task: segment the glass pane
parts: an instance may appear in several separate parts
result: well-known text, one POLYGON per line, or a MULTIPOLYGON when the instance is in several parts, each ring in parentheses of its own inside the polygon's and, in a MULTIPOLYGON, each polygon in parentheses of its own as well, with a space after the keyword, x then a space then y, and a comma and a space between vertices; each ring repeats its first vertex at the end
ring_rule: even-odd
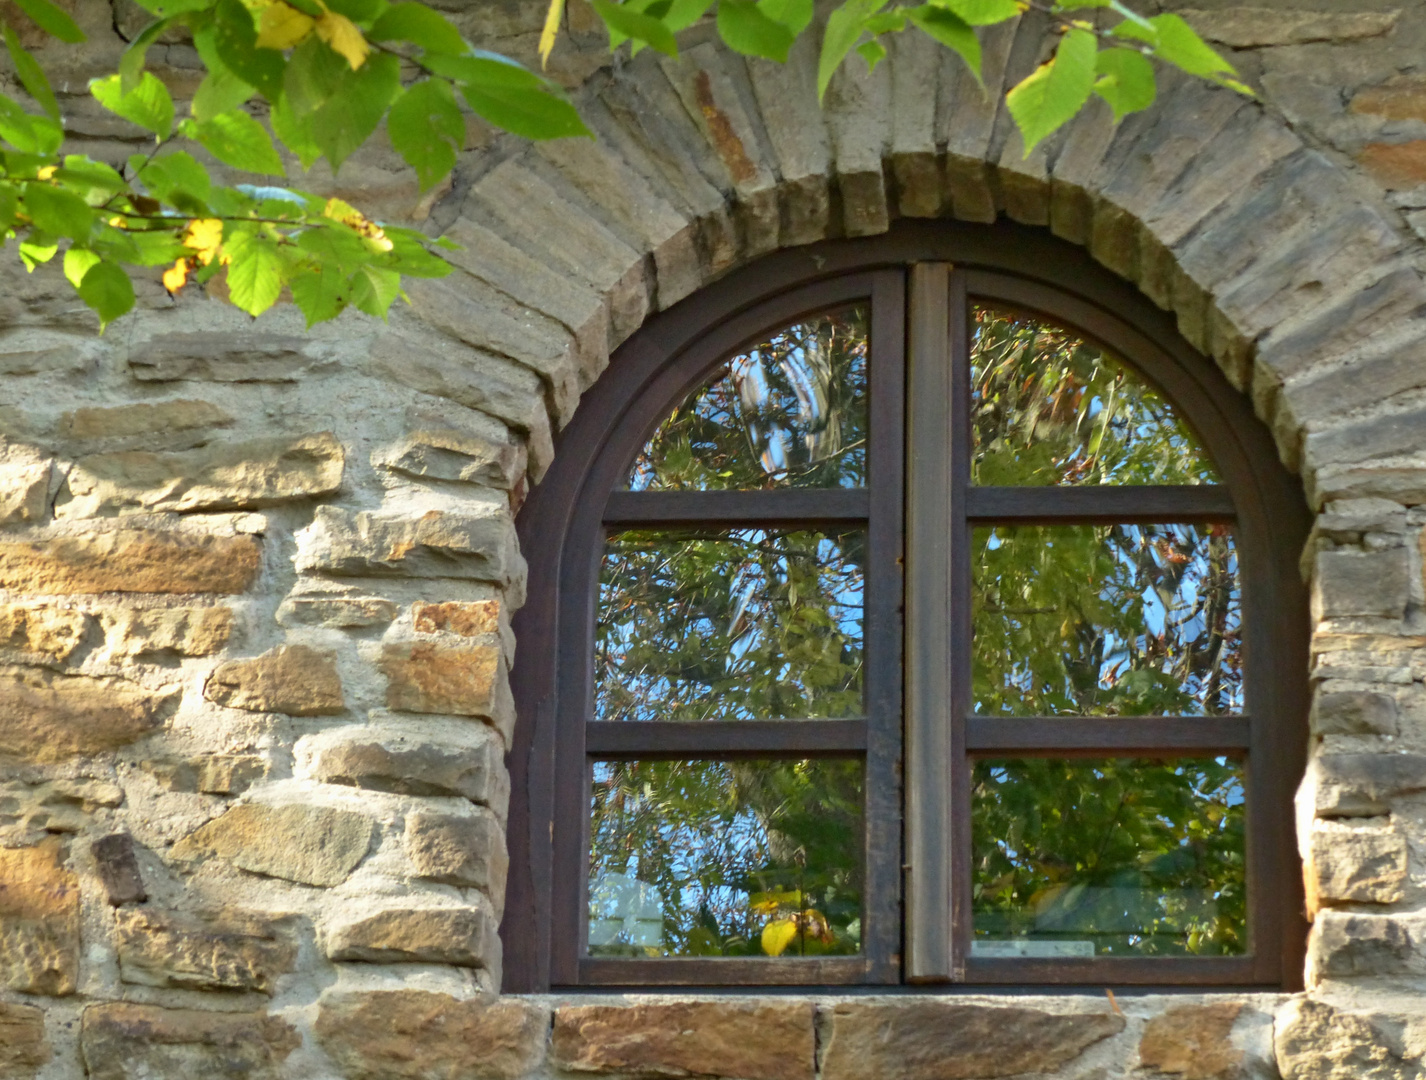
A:
POLYGON ((1056 957, 1230 955, 1246 952, 1244 789, 1241 765, 1224 758, 1165 761, 1114 759, 1104 761, 1033 759, 976 762, 973 782, 974 956, 1056 957))
POLYGON ((1115 525, 1111 526, 994 526, 975 529, 973 555, 973 688, 976 713, 992 715, 1216 715, 1242 712, 1241 597, 1236 549, 1227 525, 1115 525))
POLYGON ((587 945, 591 956, 815 956, 856 954, 861 947, 862 764, 854 760, 805 760, 801 761, 675 761, 597 762, 594 767, 587 945))
POLYGON ((864 532, 785 531, 741 529, 714 536, 664 531, 630 531, 608 538, 602 566, 596 635, 594 720, 632 720, 717 721, 768 718, 842 718, 862 716, 864 532))
POLYGON ((1064 329, 1031 317, 975 306, 972 315, 972 348, 973 483, 1001 486, 1195 484, 1219 482, 1211 460, 1165 399, 1111 354, 1064 329))
POLYGON ((868 310, 860 307, 807 319, 782 330, 728 361, 709 384, 691 394, 659 427, 636 460, 628 482, 632 490, 700 490, 793 487, 858 487, 866 484, 868 310))

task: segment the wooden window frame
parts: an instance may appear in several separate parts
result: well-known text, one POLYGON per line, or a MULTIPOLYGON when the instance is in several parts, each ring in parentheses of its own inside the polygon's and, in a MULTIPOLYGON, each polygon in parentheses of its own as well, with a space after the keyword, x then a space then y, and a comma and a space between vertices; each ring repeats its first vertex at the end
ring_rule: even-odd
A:
POLYGON ((506 991, 611 987, 927 985, 1174 985, 1300 988, 1306 935, 1291 799, 1306 758, 1308 604, 1296 563, 1310 523, 1301 491, 1241 393, 1178 335, 1170 317, 1070 245, 1024 226, 915 222, 866 240, 832 242, 771 255, 658 315, 621 347, 561 437, 555 461, 518 516, 521 546, 530 564, 529 599, 514 621, 518 653, 512 676, 518 719, 511 755, 510 876, 503 928, 506 991), (1053 959, 970 957, 970 769, 978 756, 1214 756, 1247 761, 1249 954, 1241 957, 1053 959), (591 772, 594 760, 854 756, 866 761, 863 954, 813 959, 591 958, 582 955, 591 772), (969 715, 969 534, 975 524, 1233 523, 1243 585, 1246 716, 1240 718, 988 719, 969 715), (758 525, 867 527, 865 719, 712 723, 597 723, 589 720, 598 567, 609 530, 651 526, 737 527, 758 525), (1108 347, 1169 398, 1215 459, 1222 487, 980 488, 970 486, 968 319, 972 299, 1048 318, 1108 347), (868 487, 864 489, 682 492, 619 491, 632 460, 658 423, 737 349, 800 317, 868 301, 871 313, 868 487))

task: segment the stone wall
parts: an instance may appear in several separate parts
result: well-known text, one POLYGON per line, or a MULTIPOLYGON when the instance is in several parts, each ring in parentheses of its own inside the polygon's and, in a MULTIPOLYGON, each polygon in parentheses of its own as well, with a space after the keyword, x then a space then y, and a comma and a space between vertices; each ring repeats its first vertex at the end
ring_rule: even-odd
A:
MULTIPOLYGON (((809 50, 784 68, 727 55, 696 27, 679 62, 650 56, 609 68, 588 9, 575 2, 554 66, 601 137, 534 147, 476 129, 451 184, 425 199, 382 144, 311 183, 459 241, 455 276, 414 285, 387 325, 353 314, 308 334, 288 307, 253 321, 194 290, 171 300, 154 279, 104 337, 57 273, 0 270, 0 1078, 509 1078, 566 1074, 783 1078, 1056 1076, 1389 1080, 1426 1075, 1426 618, 1421 569, 1426 531, 1426 3, 1310 0, 1260 9, 1198 0, 1187 17, 1230 49, 1262 97, 1254 102, 1169 76, 1154 109, 1113 129, 1097 107, 1026 159, 995 91, 1031 70, 1047 44, 1034 20, 986 34, 987 98, 950 58, 909 42, 873 74, 844 71, 819 110, 809 50), (1299 796, 1299 835, 1314 918, 1305 995, 1105 996, 498 998, 510 735, 511 612, 521 604, 524 569, 512 518, 553 457, 556 435, 617 346, 652 313, 774 248, 885 231, 898 217, 990 220, 1000 213, 1079 243, 1165 308, 1253 401, 1320 517, 1302 565, 1314 584, 1313 760, 1299 796)), ((49 51, 76 149, 119 162, 142 140, 82 96, 85 74, 111 66, 140 18, 128 0, 76 0, 89 52, 49 51)), ((543 13, 539 0, 450 2, 470 36, 528 57, 543 13)), ((181 94, 197 84, 192 49, 178 42, 153 50, 160 74, 181 94)))

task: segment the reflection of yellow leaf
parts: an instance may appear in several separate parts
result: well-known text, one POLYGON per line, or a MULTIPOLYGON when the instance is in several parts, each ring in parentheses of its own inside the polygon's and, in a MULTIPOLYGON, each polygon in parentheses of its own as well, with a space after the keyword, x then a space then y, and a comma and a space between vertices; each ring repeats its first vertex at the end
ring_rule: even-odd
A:
POLYGON ((210 264, 221 246, 223 234, 223 222, 215 219, 196 219, 191 220, 181 242, 187 247, 194 250, 196 259, 205 266, 210 264))
POLYGON ((797 919, 785 919, 771 922, 764 927, 761 936, 761 946, 765 954, 771 956, 779 956, 797 936, 797 919))
POLYGON ((173 266, 163 272, 162 281, 165 288, 171 294, 179 291, 185 284, 188 272, 188 261, 184 259, 178 259, 173 266))
POLYGON ((786 908, 796 909, 801 907, 802 899, 800 891, 775 891, 755 892, 750 894, 750 907, 753 912, 760 915, 774 915, 786 908))
POLYGON ((353 70, 360 68, 367 58, 370 48, 360 29, 346 17, 327 10, 316 23, 316 31, 319 37, 335 51, 346 59, 353 70))
POLYGON ((282 50, 296 46, 310 34, 314 25, 313 18, 278 0, 264 8, 261 13, 259 33, 256 40, 257 47, 282 50))

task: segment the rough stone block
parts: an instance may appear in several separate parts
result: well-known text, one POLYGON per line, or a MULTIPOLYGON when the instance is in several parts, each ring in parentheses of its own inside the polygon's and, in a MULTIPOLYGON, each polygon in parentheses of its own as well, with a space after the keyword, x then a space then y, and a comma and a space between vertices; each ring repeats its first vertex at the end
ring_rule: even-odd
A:
POLYGON ((141 903, 147 899, 147 894, 130 835, 126 833, 114 833, 94 840, 90 846, 90 851, 110 905, 117 907, 127 903, 141 903))
POLYGON ((77 987, 80 946, 80 895, 78 878, 63 866, 64 850, 57 839, 50 839, 34 847, 14 849, 0 848, 0 980, 11 989, 30 994, 60 996, 74 993, 77 987))
POLYGON ((0 1003, 0 1077, 4 1080, 33 1080, 40 1069, 50 1061, 53 1055, 45 1033, 43 1010, 31 1005, 0 1003))
POLYGON ((504 833, 493 813, 477 813, 463 815, 418 812, 407 816, 404 841, 405 850, 419 876, 463 888, 471 887, 483 890, 496 908, 497 916, 501 913, 509 862, 504 833))
POLYGON ((1379 1027, 1370 1013, 1359 1015, 1307 997, 1296 997, 1289 1000, 1277 1014, 1274 1043, 1283 1080, 1418 1080, 1421 1074, 1419 1062, 1407 1058, 1399 1042, 1390 1035, 1390 1029, 1397 1026, 1395 1018, 1386 1018, 1386 1023, 1379 1027))
POLYGON ((1314 698, 1311 714, 1311 731, 1317 735, 1395 735, 1398 731, 1398 707, 1394 698, 1387 694, 1362 691, 1337 691, 1317 694, 1314 698))
POLYGON ((1426 183, 1426 140, 1421 139, 1404 142, 1377 142, 1366 145, 1357 156, 1357 160, 1377 181, 1390 190, 1409 190, 1426 183))
POLYGON ((1364 915, 1325 910, 1318 913, 1308 940, 1308 984, 1331 978, 1358 978, 1420 973, 1425 969, 1417 957, 1410 932, 1400 919, 1387 915, 1364 915))
POLYGON ((416 577, 449 577, 481 580, 502 584, 523 579, 525 569, 507 507, 490 505, 481 513, 434 510, 409 518, 348 511, 333 507, 320 506, 314 524, 298 534, 298 569, 351 575, 394 574, 416 577))
POLYGON ((417 603, 413 608, 413 624, 416 631, 423 633, 450 633, 465 637, 475 637, 499 633, 501 606, 497 599, 471 602, 417 603))
POLYGON ((145 761, 145 766, 162 786, 171 791, 224 795, 237 795, 268 776, 270 769, 269 762, 264 757, 248 754, 203 754, 190 759, 145 761))
POLYGON ((1405 547, 1373 552, 1333 551, 1319 553, 1313 583, 1313 614, 1318 619, 1367 616, 1394 619, 1402 618, 1409 593, 1409 575, 1408 554, 1405 547))
POLYGON ((149 609, 111 609, 100 613, 108 650, 112 656, 150 659, 169 656, 204 656, 213 654, 227 645, 233 629, 233 611, 227 607, 180 607, 149 609))
POLYGON ((508 738, 513 724, 513 707, 502 649, 496 645, 474 645, 466 647, 445 647, 432 642, 387 643, 377 666, 387 678, 387 706, 396 710, 421 713, 474 716, 489 720, 508 738))
POLYGON ((1312 42, 1335 42, 1378 37, 1388 33, 1394 28, 1400 15, 1399 10, 1344 12, 1313 10, 1294 11, 1272 6, 1242 6, 1213 10, 1185 10, 1180 13, 1201 34, 1209 40, 1235 48, 1252 48, 1306 44, 1312 42))
POLYGON ((1316 822, 1311 837, 1310 852, 1305 869, 1309 908, 1336 902, 1395 903, 1401 899, 1408 872, 1409 856, 1406 838, 1395 830, 1324 822, 1316 822))
POLYGON ((176 686, 153 692, 125 679, 58 674, 37 669, 0 670, 0 753, 39 763, 55 763, 78 755, 103 753, 131 743, 157 730, 176 708, 181 692, 176 686))
POLYGON ((289 1023, 261 1012, 211 1012, 127 1003, 89 1005, 82 1017, 80 1043, 89 1080, 140 1080, 209 1077, 227 1080, 280 1080, 284 1060, 301 1045, 301 1037, 289 1023))
POLYGON ((362 993, 328 993, 321 998, 314 1028, 317 1040, 348 1080, 429 1080, 436 1077, 452 1080, 517 1080, 535 1073, 545 1058, 550 1011, 537 1003, 517 999, 460 1001, 447 995, 418 990, 393 990, 362 993))
POLYGON ((108 516, 124 511, 177 512, 212 511, 259 508, 332 494, 340 488, 344 463, 344 449, 330 432, 312 435, 261 439, 240 443, 220 443, 193 450, 170 453, 128 450, 80 458, 67 475, 71 501, 59 503, 55 514, 61 518, 108 516))
POLYGON ((133 343, 129 351, 128 366, 133 377, 144 382, 192 380, 226 383, 295 383, 304 376, 334 365, 339 346, 329 340, 267 333, 202 331, 159 335, 146 341, 133 343))
POLYGON ((0 587, 20 592, 47 594, 75 594, 108 592, 203 593, 243 593, 256 578, 261 558, 261 544, 251 536, 225 536, 146 530, 118 530, 56 537, 43 540, 0 542, 0 587))
POLYGON ((1149 1020, 1145 1025, 1140 1039, 1139 1054, 1141 1067, 1170 1075, 1181 1080, 1249 1080, 1243 1068, 1246 1055, 1242 1049, 1234 1045, 1230 1037, 1244 1006, 1239 1002, 1221 1002, 1204 1005, 1175 1006, 1149 1020))
POLYGON ((911 1004, 879 1004, 841 1003, 832 1008, 832 1027, 820 1074, 827 1080, 859 1080, 870 1075, 898 1080, 976 1080, 1027 1073, 1051 1072, 1080 1055, 1088 1047, 1123 1030, 1125 1018, 1108 1010, 1077 1013, 1059 1013, 1031 1007, 1005 1007, 928 1001, 911 1004))
MULTIPOLYGON (((551 1051, 552 1064, 570 1071, 637 1075, 651 1077, 726 1076, 754 1080, 812 1080, 815 1068, 814 1010, 809 1002, 685 1002, 623 1006, 565 1006, 555 1011, 551 1051)), ((859 1076, 880 1075, 869 1070, 859 1076)))
POLYGON ((141 403, 112 407, 83 407, 61 415, 57 433, 68 443, 84 446, 117 442, 133 443, 141 442, 146 449, 152 449, 157 442, 163 449, 183 449, 209 439, 212 429, 230 425, 234 418, 219 406, 204 400, 180 399, 162 402, 141 403))
POLYGON ((278 712, 294 716, 335 715, 345 710, 341 680, 335 667, 335 652, 316 650, 304 645, 283 645, 250 660, 231 661, 218 666, 205 684, 204 695, 210 700, 229 707, 257 712, 278 712))
POLYGON ((377 963, 439 963, 481 968, 497 974, 500 969, 501 949, 497 920, 489 904, 473 904, 463 907, 413 907, 389 908, 336 921, 326 932, 325 949, 328 958, 335 961, 359 961, 377 963))
POLYGON ((828 233, 831 203, 828 181, 831 152, 824 114, 817 99, 817 46, 811 35, 801 35, 793 45, 785 64, 754 58, 747 60, 748 72, 764 125, 783 181, 780 189, 782 208, 780 239, 786 247, 822 240, 828 233))
POLYGON ((278 976, 292 970, 297 954, 296 946, 267 923, 249 916, 229 914, 208 921, 157 910, 125 909, 116 914, 115 943, 123 982, 147 986, 213 990, 257 991, 271 995, 278 976))
POLYGON ((499 739, 485 726, 454 721, 344 727, 301 739, 296 748, 297 759, 308 775, 325 782, 418 796, 460 796, 490 808, 503 820, 508 802, 509 786, 499 739))
POLYGON ((51 461, 44 461, 0 463, 0 525, 18 525, 42 522, 49 519, 51 472, 51 461))
POLYGON ((332 628, 359 628, 389 623, 395 619, 400 607, 393 601, 348 587, 329 583, 303 581, 283 601, 276 613, 276 621, 282 626, 316 626, 332 628))
POLYGON ((1309 767, 1309 782, 1315 783, 1316 814, 1322 817, 1346 817, 1379 816, 1389 812, 1391 800, 1399 796, 1426 790, 1426 754, 1330 754, 1317 758, 1309 767))
POLYGON ((425 428, 410 432, 399 441, 374 453, 372 459, 374 465, 413 477, 475 483, 507 490, 512 489, 523 475, 526 467, 525 455, 519 447, 449 429, 425 428))
POLYGON ((170 854, 177 860, 195 862, 210 857, 222 857, 241 869, 258 874, 306 884, 331 887, 344 881, 367 854, 375 829, 374 822, 359 813, 331 808, 296 804, 277 806, 246 802, 204 825, 174 845, 170 854))
POLYGON ((0 605, 0 655, 7 655, 12 659, 60 662, 68 660, 83 643, 91 622, 83 612, 50 606, 0 605))

